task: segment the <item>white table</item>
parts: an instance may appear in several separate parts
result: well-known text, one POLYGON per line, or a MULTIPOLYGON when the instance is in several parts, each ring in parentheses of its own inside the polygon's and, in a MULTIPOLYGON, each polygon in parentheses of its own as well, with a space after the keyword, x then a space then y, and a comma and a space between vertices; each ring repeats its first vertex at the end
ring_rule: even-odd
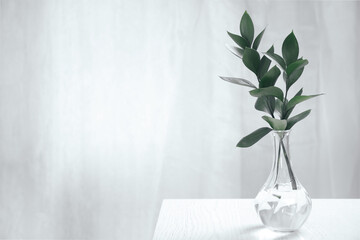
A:
POLYGON ((262 240, 271 239, 298 239, 305 240, 312 239, 316 240, 323 239, 349 240, 354 239, 360 239, 360 199, 314 199, 312 211, 307 221, 300 230, 290 233, 284 233, 274 232, 265 228, 255 212, 252 199, 233 199, 209 200, 205 199, 203 200, 164 200, 160 212, 154 235, 153 240, 172 240, 176 239, 187 240, 209 239, 213 240, 217 239, 222 240, 258 239, 262 240))

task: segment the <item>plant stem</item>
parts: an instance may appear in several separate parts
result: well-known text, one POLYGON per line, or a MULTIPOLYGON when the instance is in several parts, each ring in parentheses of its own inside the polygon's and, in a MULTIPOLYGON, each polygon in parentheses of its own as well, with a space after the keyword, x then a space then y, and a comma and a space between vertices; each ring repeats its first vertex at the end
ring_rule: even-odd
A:
MULTIPOLYGON (((297 186, 295 178, 293 172, 291 168, 290 161, 286 151, 285 147, 283 143, 282 138, 281 137, 280 142, 281 146, 283 150, 285 159, 287 166, 288 170, 291 183, 292 187, 293 190, 297 190, 297 186)), ((279 148, 280 150, 280 145, 279 148)))
MULTIPOLYGON (((279 144, 278 152, 277 155, 278 157, 276 161, 277 162, 276 167, 276 177, 275 182, 277 182, 278 175, 279 173, 279 168, 280 160, 281 148, 279 144)), ((278 184, 277 184, 275 186, 278 190, 278 184)))
POLYGON ((286 119, 285 117, 286 115, 285 110, 286 108, 285 105, 286 107, 285 103, 287 103, 287 99, 288 89, 286 88, 285 96, 283 102, 282 108, 281 115, 280 119, 286 119))
POLYGON ((269 103, 268 98, 267 96, 266 98, 266 104, 269 110, 270 110, 269 114, 273 117, 271 118, 275 118, 273 113, 272 110, 272 109, 269 103))

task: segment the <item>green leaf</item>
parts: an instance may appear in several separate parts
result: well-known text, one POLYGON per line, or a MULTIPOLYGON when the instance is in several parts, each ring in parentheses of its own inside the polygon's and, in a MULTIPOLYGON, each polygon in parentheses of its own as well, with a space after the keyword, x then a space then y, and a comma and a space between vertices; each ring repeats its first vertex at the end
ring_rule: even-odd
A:
POLYGON ((281 120, 269 117, 270 116, 263 116, 262 118, 269 123, 270 126, 275 130, 285 130, 287 125, 287 121, 285 120, 281 120))
POLYGON ((264 97, 259 97, 255 103, 255 109, 268 113, 272 116, 275 109, 275 98, 271 96, 262 96, 264 97))
POLYGON ((293 96, 301 96, 301 95, 303 92, 303 88, 302 88, 293 96))
POLYGON ((305 66, 309 63, 308 60, 304 59, 300 59, 292 63, 287 67, 286 72, 289 77, 290 77, 292 73, 293 74, 294 71, 304 67, 305 66))
MULTIPOLYGON (((324 94, 315 94, 317 95, 300 96, 296 96, 291 99, 288 103, 286 107, 286 110, 288 110, 300 103, 307 100, 318 96, 322 95, 324 94)), ((256 90, 251 90, 254 91, 256 90)))
POLYGON ((298 122, 304 119, 305 118, 310 114, 311 110, 309 110, 311 109, 307 110, 288 119, 287 121, 287 125, 286 130, 287 130, 291 129, 293 125, 294 125, 298 122))
POLYGON ((237 147, 245 148, 251 146, 257 142, 266 135, 270 132, 272 131, 272 129, 267 127, 263 127, 256 130, 250 134, 245 137, 241 139, 237 145, 237 147))
POLYGON ((262 88, 268 87, 270 86, 274 86, 281 72, 280 71, 277 66, 273 66, 269 71, 265 73, 265 75, 261 78, 259 87, 262 88))
POLYGON ((304 67, 308 64, 308 60, 305 59, 305 60, 300 59, 289 65, 286 70, 287 79, 286 80, 286 88, 288 89, 299 79, 302 74, 304 70, 304 67))
POLYGON ((247 40, 240 36, 232 33, 231 32, 227 32, 228 34, 237 45, 244 49, 246 48, 244 47, 250 47, 250 43, 247 40))
POLYGON ((274 46, 272 45, 267 52, 268 53, 274 53, 274 46))
POLYGON ((274 60, 282 70, 285 70, 286 69, 286 65, 284 59, 280 56, 275 53, 269 52, 267 52, 265 53, 264 54, 274 60))
POLYGON ((258 73, 257 75, 258 79, 261 79, 268 70, 271 63, 271 60, 265 56, 263 56, 260 61, 260 62, 257 73, 258 73))
POLYGON ((269 96, 273 96, 283 101, 283 93, 281 89, 277 87, 273 86, 269 87, 256 89, 250 91, 250 94, 255 97, 269 96))
POLYGON ((255 39, 252 47, 252 48, 256 50, 257 50, 260 43, 263 35, 265 31, 266 27, 262 32, 261 31, 255 39))
POLYGON ((239 78, 229 77, 225 77, 219 76, 222 80, 232 83, 248 87, 253 88, 257 89, 256 88, 256 86, 254 85, 249 81, 245 79, 239 78))
POLYGON ((292 72, 291 76, 287 77, 286 86, 287 90, 288 89, 299 79, 302 74, 304 70, 304 67, 300 68, 292 72))
POLYGON ((227 45, 228 50, 236 56, 240 58, 241 59, 243 58, 244 50, 240 48, 232 46, 227 45))
POLYGON ((254 34, 254 26, 251 18, 247 12, 248 11, 245 11, 241 19, 240 26, 240 30, 242 37, 246 39, 250 44, 250 46, 253 40, 254 34))
POLYGON ((293 96, 301 96, 301 95, 303 92, 303 88, 302 88, 293 96))
POLYGON ((257 51, 250 48, 245 48, 243 58, 243 62, 246 67, 257 75, 257 71, 259 67, 260 63, 260 56, 258 52, 257 51))
MULTIPOLYGON (((283 109, 284 112, 286 112, 285 116, 282 118, 287 119, 288 119, 288 118, 292 112, 294 108, 295 107, 290 108, 289 110, 283 109)), ((301 96, 302 92, 303 92, 303 88, 302 88, 293 96, 301 96)))
POLYGON ((299 49, 298 43, 293 31, 285 38, 285 39, 282 46, 282 55, 287 65, 289 65, 294 62, 298 59, 299 49))

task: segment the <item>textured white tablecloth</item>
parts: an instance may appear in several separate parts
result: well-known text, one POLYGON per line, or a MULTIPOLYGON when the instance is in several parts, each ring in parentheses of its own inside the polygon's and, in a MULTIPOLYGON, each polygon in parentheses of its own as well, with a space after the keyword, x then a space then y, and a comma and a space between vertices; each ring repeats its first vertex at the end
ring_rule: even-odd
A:
POLYGON ((349 240, 354 239, 360 239, 360 199, 314 199, 312 211, 307 221, 300 230, 289 233, 284 233, 274 232, 265 228, 255 212, 252 199, 190 200, 188 200, 164 200, 160 212, 154 235, 153 240, 171 240, 175 239, 188 240, 209 239, 213 240, 217 239, 221 240, 236 239, 258 239, 262 240, 269 239, 298 239, 305 240, 312 239, 316 240, 323 239, 349 240))

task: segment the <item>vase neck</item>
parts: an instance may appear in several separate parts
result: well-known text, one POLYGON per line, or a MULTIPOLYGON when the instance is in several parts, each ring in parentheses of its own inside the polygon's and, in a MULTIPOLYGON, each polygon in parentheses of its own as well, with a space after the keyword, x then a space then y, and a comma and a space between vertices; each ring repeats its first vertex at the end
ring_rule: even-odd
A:
POLYGON ((290 157, 289 144, 289 139, 290 131, 273 131, 274 151, 274 155, 272 171, 269 180, 270 180, 269 184, 276 188, 290 188, 296 191, 297 187, 297 182, 292 170, 290 157))

